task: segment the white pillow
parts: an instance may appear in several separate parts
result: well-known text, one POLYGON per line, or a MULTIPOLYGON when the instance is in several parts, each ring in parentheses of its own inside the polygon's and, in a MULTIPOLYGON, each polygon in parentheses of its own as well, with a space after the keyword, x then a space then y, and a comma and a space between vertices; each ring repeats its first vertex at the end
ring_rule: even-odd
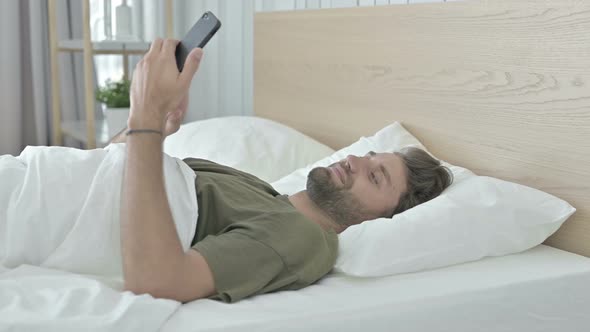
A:
POLYGON ((267 182, 272 182, 288 174, 294 170, 331 154, 334 150, 291 128, 268 119, 245 116, 215 118, 188 123, 181 126, 178 132, 167 138, 164 143, 164 152, 174 157, 181 158, 191 157, 206 159, 244 171, 254 175, 267 182))
MULTIPOLYGON (((479 259, 488 256, 504 255, 523 251, 539 244, 556 231, 567 218, 575 212, 575 208, 563 200, 539 190, 489 177, 478 176, 467 169, 443 163, 451 169, 455 178, 453 184, 438 197, 390 218, 381 218, 350 227, 339 235, 339 254, 334 270, 357 276, 380 276, 420 271, 479 259)), ((272 184, 278 191, 285 194, 292 194, 304 189, 308 172, 316 166, 326 166, 350 154, 363 155, 370 150, 377 152, 393 152, 405 146, 415 146, 424 149, 423 145, 397 122, 368 138, 364 138, 324 159, 297 171, 272 184)))

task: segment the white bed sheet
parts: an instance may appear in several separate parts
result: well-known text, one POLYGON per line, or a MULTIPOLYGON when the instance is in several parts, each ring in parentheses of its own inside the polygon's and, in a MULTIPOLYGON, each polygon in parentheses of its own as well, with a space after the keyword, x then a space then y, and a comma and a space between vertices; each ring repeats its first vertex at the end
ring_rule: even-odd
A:
POLYGON ((199 300, 181 306, 163 326, 162 331, 339 331, 450 331, 454 332, 469 331, 512 331, 516 332, 535 331, 590 331, 590 259, 550 247, 542 245, 525 252, 508 256, 487 258, 479 261, 423 272, 377 278, 354 278, 339 274, 330 274, 319 282, 303 290, 278 292, 254 297, 231 305, 209 300, 199 300))

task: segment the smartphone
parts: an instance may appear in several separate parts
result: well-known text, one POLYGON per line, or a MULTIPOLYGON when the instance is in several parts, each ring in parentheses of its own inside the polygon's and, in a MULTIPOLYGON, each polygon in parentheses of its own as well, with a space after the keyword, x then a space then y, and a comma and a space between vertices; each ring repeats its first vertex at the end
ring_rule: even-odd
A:
POLYGON ((195 48, 203 48, 207 43, 219 29, 221 27, 221 23, 217 17, 211 12, 207 10, 193 26, 177 46, 175 53, 178 70, 182 71, 185 61, 191 50, 195 48))

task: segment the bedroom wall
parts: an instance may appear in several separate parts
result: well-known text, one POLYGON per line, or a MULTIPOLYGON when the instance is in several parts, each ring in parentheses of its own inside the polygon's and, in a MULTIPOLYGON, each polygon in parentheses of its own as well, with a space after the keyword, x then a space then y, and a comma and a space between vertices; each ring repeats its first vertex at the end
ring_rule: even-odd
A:
POLYGON ((206 10, 211 10, 219 17, 223 25, 219 32, 206 47, 205 57, 202 63, 199 73, 195 79, 191 88, 191 104, 185 122, 221 116, 240 115, 253 115, 253 18, 255 12, 282 10, 299 10, 325 8, 333 8, 395 4, 400 4, 432 2, 446 2, 442 0, 259 0, 245 0, 241 1, 227 0, 201 0, 197 1, 187 0, 176 0, 175 5, 175 15, 178 19, 175 23, 175 36, 180 39, 190 28, 196 19, 206 10))

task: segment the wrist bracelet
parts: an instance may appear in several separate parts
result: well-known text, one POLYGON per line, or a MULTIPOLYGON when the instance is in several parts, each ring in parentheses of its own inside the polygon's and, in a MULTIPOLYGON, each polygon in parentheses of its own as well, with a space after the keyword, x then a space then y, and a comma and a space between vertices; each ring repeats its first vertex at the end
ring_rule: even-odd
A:
POLYGON ((149 129, 131 129, 126 131, 126 136, 127 136, 138 133, 147 133, 158 134, 161 136, 163 136, 162 132, 157 130, 149 129))

